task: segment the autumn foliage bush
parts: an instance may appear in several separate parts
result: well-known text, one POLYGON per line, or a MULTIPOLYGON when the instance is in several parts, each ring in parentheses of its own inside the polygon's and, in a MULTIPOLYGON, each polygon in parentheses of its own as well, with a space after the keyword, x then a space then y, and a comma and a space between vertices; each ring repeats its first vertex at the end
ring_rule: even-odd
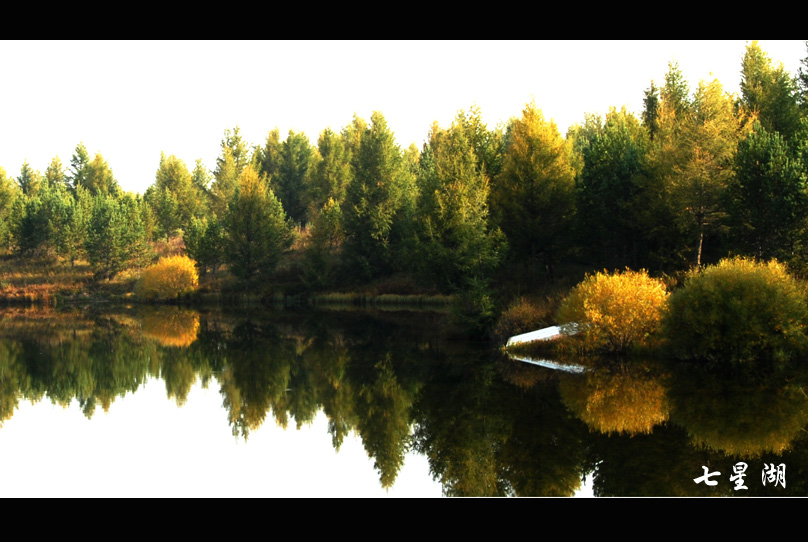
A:
POLYGON ((808 303, 801 283, 789 274, 785 266, 774 260, 765 263, 743 258, 724 259, 689 276, 682 287, 672 295, 663 325, 664 334, 674 356, 683 359, 698 359, 722 362, 744 362, 768 359, 789 359, 808 346, 807 324, 808 320, 808 303))
POLYGON ((162 257, 158 262, 145 269, 142 274, 137 286, 137 294, 145 299, 164 300, 172 299, 195 291, 198 285, 198 278, 195 261, 185 256, 162 257))
POLYGON ((577 330, 580 334, 576 340, 584 351, 618 353, 647 344, 650 337, 658 330, 668 294, 664 285, 661 281, 648 276, 647 271, 627 271, 610 274, 605 272, 589 275, 571 291, 559 308, 558 319, 563 331, 577 330))

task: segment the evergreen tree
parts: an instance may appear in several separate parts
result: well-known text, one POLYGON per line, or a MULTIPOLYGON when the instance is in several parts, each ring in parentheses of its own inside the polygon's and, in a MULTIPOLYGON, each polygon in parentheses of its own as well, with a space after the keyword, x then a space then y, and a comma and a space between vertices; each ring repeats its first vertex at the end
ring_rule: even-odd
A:
POLYGON ((240 134, 238 125, 232 132, 226 128, 224 137, 221 142, 222 154, 217 158, 216 167, 213 173, 214 179, 210 189, 211 201, 211 212, 221 219, 225 216, 229 202, 233 196, 237 188, 241 174, 250 162, 249 147, 240 134))
POLYGON ((203 198, 184 162, 173 155, 167 156, 161 152, 160 164, 157 171, 154 184, 147 190, 146 200, 154 210, 158 224, 159 236, 172 236, 177 229, 186 229, 193 217, 200 216, 203 209, 203 198))
POLYGON ((54 241, 56 253, 70 262, 73 267, 76 261, 85 255, 85 241, 87 233, 87 224, 92 207, 92 198, 87 190, 79 187, 74 198, 66 184, 51 184, 49 192, 52 228, 54 232, 54 241))
POLYGON ((119 272, 126 268, 130 255, 127 236, 125 232, 129 225, 127 221, 129 217, 118 199, 112 196, 97 192, 93 197, 93 205, 87 228, 87 236, 85 242, 85 247, 88 259, 97 279, 109 279, 119 272))
POLYGON ((86 180, 88 173, 88 169, 90 161, 89 155, 87 150, 83 143, 79 143, 76 148, 74 153, 71 158, 70 165, 70 169, 67 175, 67 180, 74 189, 80 185, 86 187, 86 180))
MULTIPOLYGON (((796 81, 798 88, 799 103, 803 118, 808 114, 808 55, 801 60, 801 65, 798 71, 796 81)), ((804 42, 808 50, 808 41, 804 42)))
POLYGON ((806 190, 806 169, 802 159, 791 157, 788 145, 781 134, 768 132, 760 122, 755 122, 753 130, 739 143, 734 165, 735 176, 731 185, 730 211, 734 235, 744 253, 763 259, 776 258, 786 261, 792 260, 804 243, 805 225, 808 218, 808 194, 806 190))
POLYGON ((215 217, 208 218, 192 218, 191 222, 184 238, 187 254, 195 260, 200 271, 204 276, 209 268, 215 274, 218 268, 224 261, 227 248, 227 240, 221 222, 215 217))
POLYGON ((789 145, 800 130, 799 95, 797 85, 781 63, 774 65, 768 55, 760 47, 757 41, 753 41, 747 47, 742 63, 742 74, 740 103, 748 113, 754 114, 767 132, 779 132, 789 145))
POLYGON ((471 279, 486 283, 500 260, 504 239, 500 230, 489 227, 488 204, 489 181, 475 148, 475 129, 466 122, 467 116, 461 111, 448 131, 441 129, 435 124, 422 154, 420 174, 418 180, 420 197, 417 211, 418 251, 421 268, 441 287, 456 291, 466 289, 471 279))
POLYGON ((286 213, 293 222, 305 226, 308 219, 307 207, 308 177, 309 165, 312 158, 312 150, 308 138, 302 133, 297 133, 290 130, 287 139, 282 143, 280 156, 281 160, 279 168, 275 176, 271 177, 271 186, 276 195, 281 202, 286 213))
MULTIPOLYGON (((371 118, 371 124, 359 134, 359 147, 352 156, 354 176, 347 188, 343 213, 345 220, 345 246, 347 259, 366 280, 401 268, 405 254, 403 247, 411 227, 411 219, 415 201, 415 186, 414 177, 407 167, 400 150, 382 114, 374 111, 371 118)), ((354 138, 362 123, 356 120, 348 132, 348 140, 355 144, 354 138)))
POLYGON ((267 183, 271 183, 279 175, 282 162, 282 149, 283 145, 280 140, 278 127, 269 132, 265 144, 256 151, 256 156, 255 160, 258 173, 267 183))
POLYGON ((542 113, 532 102, 524 107, 521 118, 512 120, 509 130, 502 171, 493 184, 491 193, 492 207, 498 223, 518 257, 526 256, 530 259, 533 281, 538 277, 538 264, 540 257, 549 276, 553 277, 553 265, 566 245, 565 234, 569 232, 574 211, 574 181, 571 157, 571 145, 560 136, 555 123, 545 121, 542 113))
POLYGON ((48 184, 52 186, 57 185, 69 186, 68 181, 67 174, 61 161, 58 156, 52 159, 47 169, 46 169, 44 177, 48 184))
POLYGON ((83 170, 83 178, 79 179, 78 183, 73 186, 82 186, 86 189, 93 195, 99 194, 117 196, 122 192, 117 182, 109 165, 100 153, 96 153, 95 157, 86 166, 83 170))
POLYGON ((239 184, 228 206, 228 210, 225 220, 225 226, 228 242, 228 262, 233 273, 245 282, 245 287, 248 291, 252 279, 259 275, 268 273, 273 270, 282 254, 292 245, 292 231, 280 202, 260 179, 257 171, 248 165, 239 178, 239 184))
POLYGON ((0 249, 4 250, 9 248, 10 241, 12 208, 14 207, 14 201, 18 196, 20 191, 17 183, 7 175, 4 169, 0 166, 0 249))
POLYGON ((344 201, 346 189, 352 176, 350 149, 344 137, 334 132, 330 129, 326 129, 320 134, 316 151, 318 158, 314 160, 314 166, 311 168, 308 199, 309 203, 309 216, 314 216, 330 200, 340 203, 344 201))
POLYGON ((690 110, 691 103, 689 86, 680 69, 678 63, 671 61, 665 76, 665 84, 661 90, 661 98, 676 117, 683 118, 690 110))
POLYGON ((642 233, 637 221, 638 175, 642 170, 648 146, 648 133, 633 114, 612 108, 603 123, 599 117, 591 117, 586 129, 579 135, 575 145, 581 149, 583 166, 576 179, 576 202, 581 245, 589 249, 588 254, 597 258, 593 263, 598 267, 621 268, 627 266, 638 268, 640 256, 639 252, 642 233))
POLYGON ((648 132, 650 139, 653 139, 657 130, 657 120, 659 105, 659 90, 652 81, 649 88, 644 93, 644 98, 643 102, 644 106, 642 117, 642 121, 648 132))
POLYGON ((16 251, 19 255, 39 257, 44 256, 50 247, 51 233, 48 209, 39 195, 31 195, 21 194, 14 202, 11 219, 11 231, 16 251))
POLYGON ((22 165, 20 175, 17 179, 20 189, 24 195, 33 196, 39 192, 42 184, 42 177, 39 172, 32 169, 26 160, 22 165))

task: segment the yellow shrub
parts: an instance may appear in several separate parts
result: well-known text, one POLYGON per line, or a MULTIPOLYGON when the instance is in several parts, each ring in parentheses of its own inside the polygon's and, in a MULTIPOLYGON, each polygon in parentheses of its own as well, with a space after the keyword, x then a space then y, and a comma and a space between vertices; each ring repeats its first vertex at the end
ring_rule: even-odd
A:
POLYGON ((137 292, 139 296, 149 299, 165 300, 174 298, 195 291, 198 285, 198 278, 195 261, 185 256, 173 256, 162 258, 156 263, 144 270, 138 283, 137 292))
POLYGON ((572 290, 559 309, 558 319, 561 324, 577 324, 577 329, 582 332, 582 343, 585 350, 615 352, 622 352, 633 346, 642 345, 659 327, 668 294, 663 283, 648 276, 645 271, 636 272, 627 270, 625 272, 612 274, 600 273, 589 275, 572 290))
POLYGON ((179 307, 150 307, 142 315, 142 329, 145 336, 157 340, 162 346, 181 347, 186 347, 193 343, 197 338, 199 327, 199 312, 183 309, 179 307))

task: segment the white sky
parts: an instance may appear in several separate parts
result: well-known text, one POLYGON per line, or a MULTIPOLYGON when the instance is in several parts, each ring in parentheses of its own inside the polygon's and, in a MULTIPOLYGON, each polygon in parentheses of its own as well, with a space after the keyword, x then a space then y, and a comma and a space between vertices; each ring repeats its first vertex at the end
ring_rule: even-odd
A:
MULTIPOLYGON (((737 92, 746 40, 710 41, 230 41, 0 41, 0 167, 16 178, 24 161, 43 173, 53 156, 59 156, 66 168, 77 144, 82 141, 92 155, 101 152, 124 190, 143 192, 153 182, 161 151, 180 157, 191 170, 199 157, 208 169, 213 169, 225 129, 237 127, 250 145, 263 144, 269 131, 278 126, 283 140, 291 129, 304 132, 314 145, 320 132, 328 127, 337 131, 349 123, 355 113, 368 120, 375 109, 382 112, 402 148, 414 142, 420 147, 434 120, 447 127, 457 111, 477 104, 490 127, 518 114, 533 97, 547 118, 554 118, 562 133, 589 113, 605 114, 610 106, 624 106, 638 115, 642 110, 643 92, 653 80, 661 85, 670 60, 676 60, 693 90, 701 79, 717 77, 728 91, 737 92)), ((803 40, 759 40, 762 49, 794 75, 808 52, 803 40)))

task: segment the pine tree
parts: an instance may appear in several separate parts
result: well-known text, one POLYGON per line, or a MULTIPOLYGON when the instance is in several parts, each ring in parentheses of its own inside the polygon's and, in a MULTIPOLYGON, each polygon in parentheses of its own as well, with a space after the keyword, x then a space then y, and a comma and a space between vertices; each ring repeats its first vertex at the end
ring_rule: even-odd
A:
POLYGON ((245 289, 249 290, 251 282, 257 276, 271 272, 276 265, 281 255, 292 245, 292 231, 280 202, 260 179, 257 171, 248 165, 239 177, 239 183, 234 195, 230 201, 225 219, 225 228, 228 241, 228 262, 233 273, 245 282, 245 289))
POLYGON ((502 171, 492 186, 491 199, 496 221, 507 237, 509 243, 520 257, 523 255, 530 259, 533 281, 538 277, 538 264, 541 259, 549 276, 553 277, 553 266, 566 243, 563 237, 570 229, 574 212, 574 179, 571 158, 571 145, 560 136, 555 123, 545 121, 542 112, 531 102, 523 110, 521 117, 513 120, 509 128, 502 171))
POLYGON ((42 177, 40 173, 32 169, 26 160, 22 165, 20 175, 17 179, 20 189, 24 195, 33 196, 39 192, 42 184, 42 177))
POLYGON ((504 236, 499 230, 490 227, 488 204, 489 181, 475 148, 476 130, 466 122, 466 113, 459 112, 449 130, 441 129, 435 124, 422 154, 418 182, 420 195, 417 214, 417 230, 419 235, 418 252, 422 269, 442 287, 457 291, 466 288, 472 278, 486 283, 490 278, 502 255, 504 236))
POLYGON ((732 196, 730 211, 734 236, 744 253, 763 259, 776 258, 787 261, 794 258, 805 233, 805 224, 808 217, 808 200, 806 168, 801 159, 792 157, 787 143, 781 134, 768 132, 759 122, 755 122, 753 130, 739 143, 734 164, 735 175, 730 190, 732 196))
POLYGON ((740 103, 749 114, 753 114, 767 132, 779 132, 790 145, 800 129, 799 93, 797 85, 781 63, 774 65, 771 59, 760 47, 757 41, 753 41, 747 47, 742 63, 742 74, 740 103))
POLYGON ((639 245, 642 235, 637 218, 637 200, 639 193, 638 177, 643 167, 648 145, 648 133, 633 114, 612 108, 607 115, 604 123, 599 117, 592 117, 576 143, 583 159, 583 165, 576 179, 576 201, 580 242, 595 259, 594 263, 599 267, 619 268, 627 266, 637 268, 639 261, 639 245))
MULTIPOLYGON (((371 125, 359 134, 359 145, 352 157, 354 176, 347 188, 345 204, 342 210, 345 218, 346 254, 351 265, 355 265, 359 274, 367 279, 392 271, 400 267, 405 256, 402 246, 405 242, 411 228, 411 220, 415 202, 415 186, 414 177, 408 168, 394 137, 381 113, 375 111, 371 118, 371 125)), ((356 135, 352 127, 348 132, 350 142, 356 135)), ((354 126, 360 129, 361 123, 355 120, 354 126)))

